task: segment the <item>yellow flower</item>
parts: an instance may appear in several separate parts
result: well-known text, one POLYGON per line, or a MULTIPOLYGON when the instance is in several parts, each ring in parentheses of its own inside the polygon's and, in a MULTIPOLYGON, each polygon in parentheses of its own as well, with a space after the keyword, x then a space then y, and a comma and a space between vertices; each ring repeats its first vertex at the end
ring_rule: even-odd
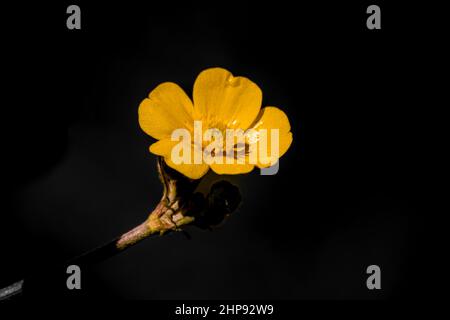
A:
POLYGON ((158 140, 150 146, 150 152, 163 157, 168 165, 191 179, 198 179, 205 175, 210 168, 218 174, 234 174, 247 173, 253 170, 255 165, 260 168, 267 167, 274 163, 273 158, 257 151, 255 142, 261 139, 260 131, 278 129, 278 144, 273 141, 274 137, 267 133, 267 150, 266 154, 271 155, 275 145, 278 152, 274 152, 278 159, 286 152, 292 142, 292 135, 288 118, 283 111, 275 107, 266 107, 261 109, 262 93, 257 85, 245 77, 235 77, 227 70, 220 68, 213 68, 205 70, 198 75, 193 88, 193 102, 177 84, 170 82, 163 83, 156 87, 140 104, 138 113, 140 126, 144 132, 158 140), (196 132, 195 123, 201 121, 202 128, 200 133, 201 139, 208 129, 215 129, 224 134, 232 129, 245 131, 245 144, 232 143, 232 151, 228 146, 223 148, 213 148, 208 157, 205 151, 208 145, 203 142, 190 142, 192 159, 199 155, 200 162, 193 161, 181 163, 174 161, 172 151, 180 142, 172 139, 173 132, 178 129, 183 129, 195 136, 196 132), (230 156, 234 160, 241 159, 230 164, 230 156))

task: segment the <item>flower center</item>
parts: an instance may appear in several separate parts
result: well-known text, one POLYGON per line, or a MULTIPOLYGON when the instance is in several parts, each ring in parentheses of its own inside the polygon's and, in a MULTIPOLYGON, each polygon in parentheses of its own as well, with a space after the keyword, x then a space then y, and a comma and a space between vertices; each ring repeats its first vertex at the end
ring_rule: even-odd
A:
POLYGON ((250 154, 250 146, 247 140, 248 138, 245 134, 244 130, 240 129, 233 129, 228 127, 224 122, 213 119, 209 119, 206 126, 203 128, 203 122, 198 120, 194 122, 194 138, 193 145, 200 151, 209 153, 213 157, 225 157, 237 159, 241 159, 250 154))

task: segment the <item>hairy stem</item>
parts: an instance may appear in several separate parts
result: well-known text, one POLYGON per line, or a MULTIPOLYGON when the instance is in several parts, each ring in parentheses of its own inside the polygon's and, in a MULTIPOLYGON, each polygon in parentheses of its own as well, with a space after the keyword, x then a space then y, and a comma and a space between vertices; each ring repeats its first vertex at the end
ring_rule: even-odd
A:
MULTIPOLYGON (((154 211, 150 214, 148 219, 144 222, 115 239, 104 245, 96 248, 67 262, 66 265, 72 265, 85 266, 100 262, 107 259, 145 239, 153 235, 160 235, 165 234, 171 231, 178 230, 180 226, 188 224, 193 221, 193 218, 183 216, 180 220, 171 223, 159 220, 170 208, 161 202, 157 206, 154 211)), ((0 300, 10 299, 22 293, 24 284, 24 280, 21 280, 13 284, 0 290, 0 300)))
MULTIPOLYGON (((115 239, 104 245, 94 249, 84 254, 69 261, 66 265, 74 265, 85 266, 102 261, 130 247, 144 239, 157 234, 162 235, 171 231, 176 231, 182 226, 189 224, 194 221, 194 217, 189 216, 188 213, 193 208, 189 206, 189 200, 193 191, 198 184, 198 181, 192 181, 168 168, 164 163, 163 159, 160 156, 157 161, 157 167, 163 187, 163 194, 162 199, 144 222, 115 239)), ((8 299, 22 293, 24 285, 24 280, 22 280, 0 290, 0 300, 8 299)))

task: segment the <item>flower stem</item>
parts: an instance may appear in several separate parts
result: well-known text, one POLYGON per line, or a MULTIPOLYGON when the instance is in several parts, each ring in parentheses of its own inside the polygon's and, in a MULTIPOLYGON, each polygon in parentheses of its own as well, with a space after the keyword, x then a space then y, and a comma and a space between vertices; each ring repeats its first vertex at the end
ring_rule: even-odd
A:
POLYGON ((116 248, 120 251, 125 249, 129 247, 146 238, 152 234, 147 222, 148 221, 146 221, 119 237, 115 244, 116 244, 116 248))
MULTIPOLYGON (((123 251, 141 241, 151 236, 161 234, 159 235, 166 234, 174 230, 178 230, 179 225, 178 224, 168 227, 163 223, 156 223, 158 217, 167 211, 167 207, 159 203, 146 221, 106 244, 96 248, 68 261, 64 266, 77 265, 81 267, 91 265, 105 260, 123 251)), ((6 300, 22 294, 25 280, 20 280, 10 286, 0 289, 0 300, 6 300)), ((187 220, 182 220, 187 224, 194 221, 189 219, 187 220)), ((27 276, 25 279, 29 279, 27 276)))
MULTIPOLYGON (((144 239, 154 235, 162 235, 172 231, 180 230, 180 227, 189 224, 194 221, 194 217, 189 215, 193 208, 190 204, 189 200, 195 188, 198 184, 198 181, 192 181, 168 168, 164 163, 163 159, 159 157, 157 163, 157 167, 163 187, 163 194, 162 199, 144 222, 129 231, 109 242, 69 261, 66 265, 77 265, 81 267, 99 262, 111 257, 118 253, 123 251, 144 239)), ((24 280, 21 280, 6 288, 0 289, 0 300, 8 299, 22 293, 24 285, 24 280)))

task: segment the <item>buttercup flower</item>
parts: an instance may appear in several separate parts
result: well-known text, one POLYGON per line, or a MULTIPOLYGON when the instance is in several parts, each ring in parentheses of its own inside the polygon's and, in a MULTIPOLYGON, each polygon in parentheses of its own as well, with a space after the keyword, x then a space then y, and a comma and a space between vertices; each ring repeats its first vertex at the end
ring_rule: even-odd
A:
POLYGON ((144 132, 158 140, 150 146, 150 152, 163 157, 167 165, 191 179, 199 179, 211 169, 218 174, 234 174, 247 173, 253 170, 255 166, 262 168, 273 165, 288 149, 292 142, 289 120, 283 111, 275 107, 261 108, 262 92, 256 84, 244 77, 235 77, 227 70, 220 68, 205 69, 198 76, 193 87, 193 102, 177 84, 170 82, 159 84, 140 105, 138 113, 140 125, 144 132), (194 139, 187 141, 184 133, 181 143, 179 137, 180 129, 194 139), (173 156, 179 154, 186 161, 180 161, 173 156), (180 152, 180 146, 185 148, 180 152))
MULTIPOLYGON (((180 231, 189 224, 204 229, 211 229, 226 220, 238 207, 241 201, 241 195, 239 189, 227 181, 220 181, 213 184, 208 192, 196 192, 200 179, 210 169, 219 174, 236 174, 250 172, 255 166, 262 168, 273 165, 288 149, 293 140, 288 119, 284 112, 275 107, 266 107, 261 109, 262 93, 258 86, 245 77, 235 77, 225 69, 213 68, 201 72, 194 83, 193 103, 180 87, 170 82, 159 84, 139 106, 139 122, 142 129, 148 134, 158 140, 150 146, 150 152, 158 155, 156 167, 163 187, 163 193, 160 201, 148 215, 145 221, 103 246, 99 247, 73 259, 68 263, 82 266, 94 263, 116 254, 153 235, 163 235, 169 232, 180 231)), ((22 292, 24 279, 0 290, 0 300, 9 298, 22 292)))
MULTIPOLYGON (((292 142, 292 136, 288 119, 284 112, 275 107, 266 107, 261 109, 262 93, 258 86, 245 77, 233 77, 231 73, 221 68, 203 70, 194 83, 193 103, 180 87, 170 82, 163 83, 153 90, 139 106, 139 122, 142 130, 159 141, 150 146, 150 151, 157 155, 157 170, 164 190, 161 199, 143 222, 106 244, 73 259, 69 263, 74 265, 83 266, 97 262, 114 255, 153 235, 163 235, 169 232, 180 231, 189 224, 204 229, 211 229, 221 224, 237 209, 241 201, 241 195, 239 189, 227 181, 220 181, 213 184, 208 192, 196 192, 200 179, 210 168, 218 174, 236 174, 250 172, 255 166, 262 168, 273 165, 287 150, 292 142)), ((0 301, 22 293, 24 279, 0 290, 0 301)))

